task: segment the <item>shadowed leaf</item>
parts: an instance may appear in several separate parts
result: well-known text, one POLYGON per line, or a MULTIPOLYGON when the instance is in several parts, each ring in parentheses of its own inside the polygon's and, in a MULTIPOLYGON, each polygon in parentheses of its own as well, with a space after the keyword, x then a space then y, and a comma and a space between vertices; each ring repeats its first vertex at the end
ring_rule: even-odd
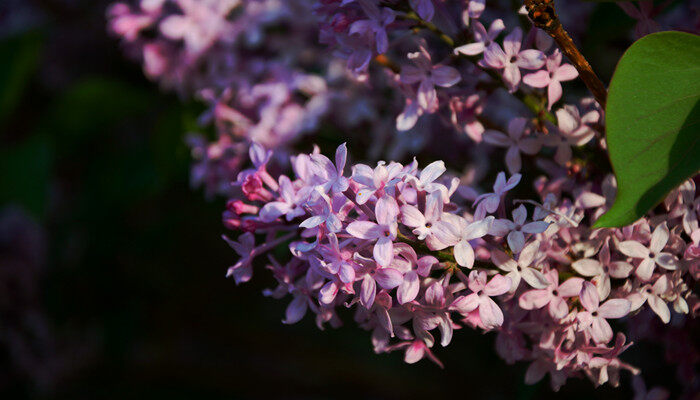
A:
POLYGON ((668 192, 683 181, 697 173, 700 168, 700 36, 678 32, 663 32, 646 36, 633 44, 623 56, 618 65, 610 86, 606 112, 607 140, 610 158, 618 183, 618 193, 613 207, 596 222, 595 227, 608 227, 628 225, 640 218, 661 201, 668 192))

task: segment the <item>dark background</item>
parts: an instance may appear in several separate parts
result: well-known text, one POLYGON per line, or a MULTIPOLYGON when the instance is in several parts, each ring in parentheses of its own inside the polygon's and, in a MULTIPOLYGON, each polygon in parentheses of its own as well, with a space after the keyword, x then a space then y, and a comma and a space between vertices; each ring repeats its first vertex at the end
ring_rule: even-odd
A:
MULTIPOLYGON (((134 398, 377 398, 568 399, 631 398, 626 374, 620 389, 605 387, 596 391, 588 381, 573 380, 558 393, 550 391, 548 379, 532 387, 522 384, 526 365, 507 366, 495 353, 493 339, 470 330, 459 331, 448 348, 435 350, 447 367, 443 370, 424 360, 413 366, 402 363, 403 354, 374 355, 367 332, 357 329, 346 314, 347 327, 320 332, 309 316, 293 327, 280 324, 287 302, 262 297, 261 290, 274 284, 270 276, 258 271, 253 282, 237 287, 223 276, 236 255, 220 238, 222 199, 206 202, 202 190, 191 190, 188 181, 189 152, 183 142, 186 131, 203 131, 195 123, 202 106, 159 91, 156 84, 145 79, 136 63, 129 62, 105 29, 105 1, 4 1, 0 2, 0 160, 0 209, 19 220, 0 248, 0 278, 5 280, 0 289, 0 394, 5 398, 115 399, 134 398)), ((607 82, 634 23, 612 4, 599 4, 591 25, 596 27, 583 43, 607 82)), ((646 369, 648 381, 673 386, 673 370, 663 366, 660 348, 642 345, 630 350, 625 358, 646 369)))

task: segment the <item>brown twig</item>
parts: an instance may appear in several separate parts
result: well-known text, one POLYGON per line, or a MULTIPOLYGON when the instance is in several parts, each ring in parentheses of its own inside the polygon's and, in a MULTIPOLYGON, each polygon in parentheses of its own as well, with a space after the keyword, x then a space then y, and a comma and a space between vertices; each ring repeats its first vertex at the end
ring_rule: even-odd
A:
POLYGON ((536 26, 549 34, 557 43, 561 50, 569 59, 574 65, 583 81, 598 103, 604 108, 606 103, 607 91, 605 86, 595 73, 592 68, 583 55, 578 49, 569 35, 564 29, 555 11, 554 4, 554 0, 524 0, 525 7, 528 11, 529 16, 536 26))

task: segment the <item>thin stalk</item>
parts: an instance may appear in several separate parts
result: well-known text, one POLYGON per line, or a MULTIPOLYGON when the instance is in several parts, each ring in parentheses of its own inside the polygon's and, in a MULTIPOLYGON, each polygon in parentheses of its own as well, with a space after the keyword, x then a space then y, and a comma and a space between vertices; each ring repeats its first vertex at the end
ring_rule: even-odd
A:
POLYGON ((580 77, 602 108, 605 108, 607 96, 607 90, 605 86, 595 73, 590 65, 563 27, 556 13, 553 0, 524 0, 524 3, 530 17, 536 26, 550 35, 556 42, 562 51, 574 65, 578 72, 580 77))

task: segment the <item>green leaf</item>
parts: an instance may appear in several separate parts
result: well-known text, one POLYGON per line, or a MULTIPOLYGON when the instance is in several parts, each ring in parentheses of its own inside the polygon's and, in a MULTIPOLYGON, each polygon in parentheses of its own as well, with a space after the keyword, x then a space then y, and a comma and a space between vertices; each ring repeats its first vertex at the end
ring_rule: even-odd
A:
POLYGON ((607 141, 610 159, 618 182, 618 193, 613 207, 595 223, 595 227, 617 227, 630 224, 643 216, 663 199, 669 191, 700 170, 700 36, 678 32, 662 32, 649 35, 637 41, 627 50, 618 64, 609 89, 606 112, 607 141))

